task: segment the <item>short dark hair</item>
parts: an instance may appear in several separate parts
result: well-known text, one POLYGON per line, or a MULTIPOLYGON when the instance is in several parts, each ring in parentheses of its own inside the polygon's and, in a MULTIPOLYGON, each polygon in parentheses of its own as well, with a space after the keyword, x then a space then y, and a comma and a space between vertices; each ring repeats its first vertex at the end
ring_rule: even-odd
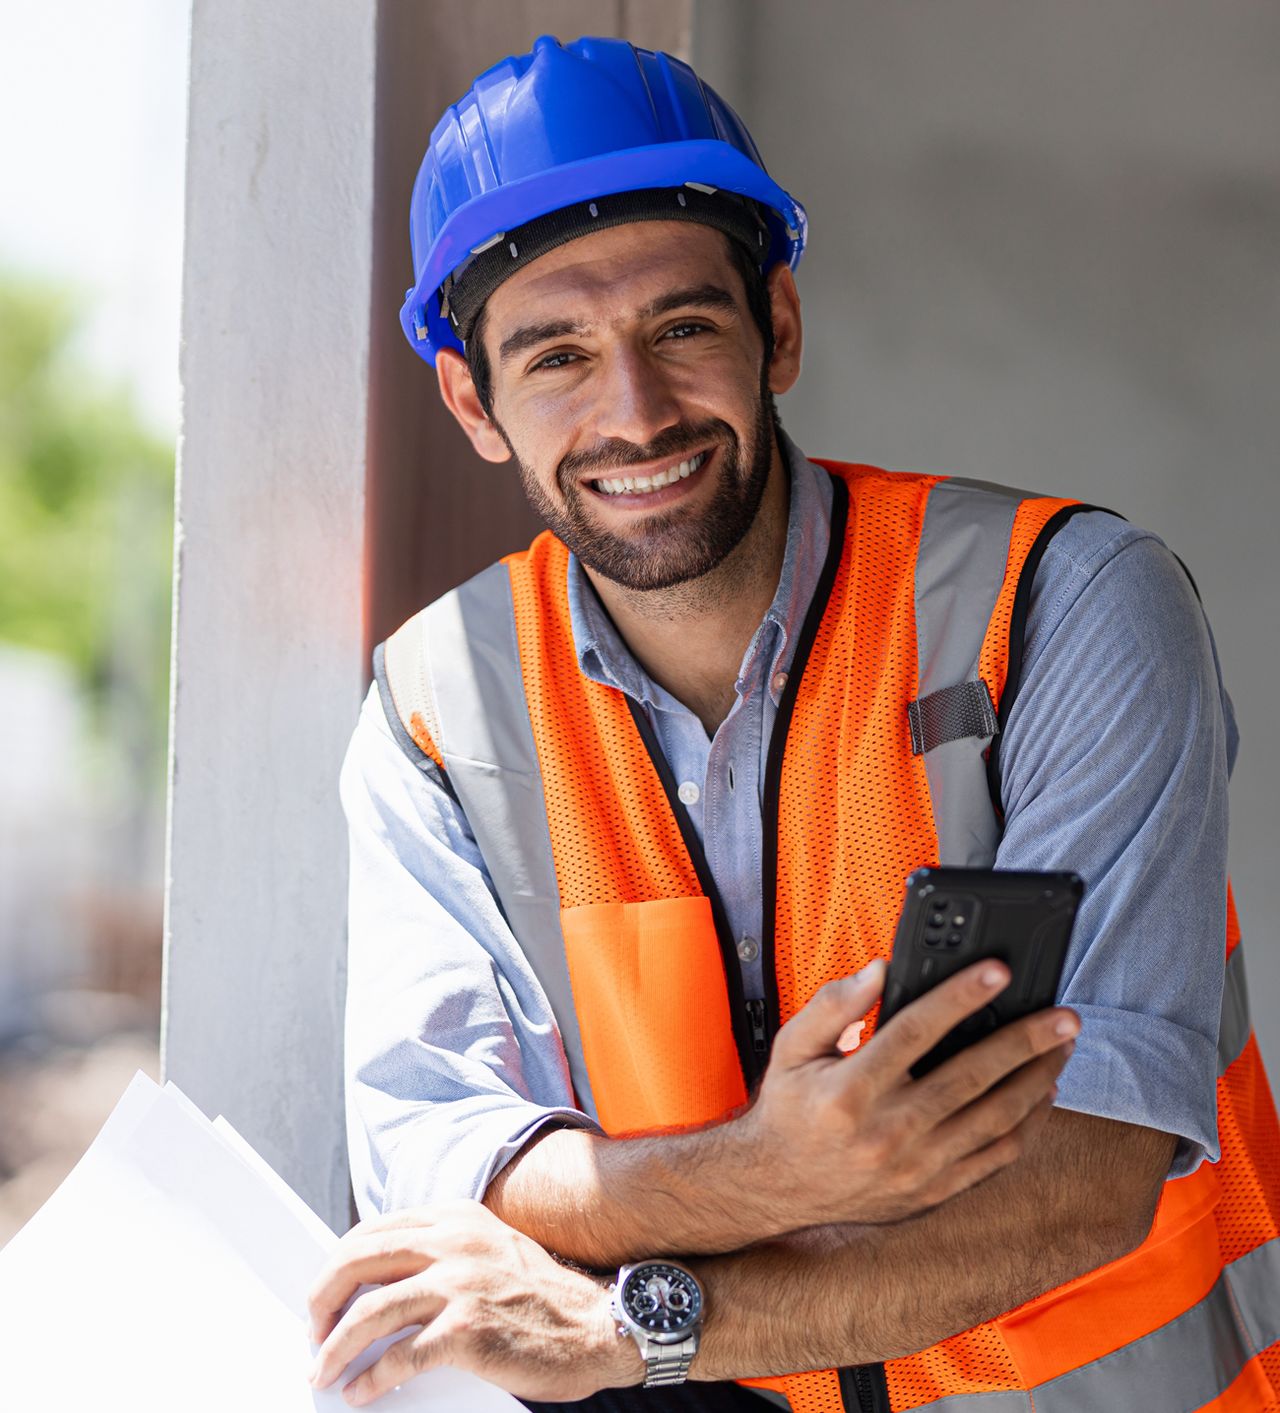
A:
MULTIPOLYGON (((770 297, 765 274, 748 250, 737 240, 727 235, 723 237, 727 245, 731 263, 742 281, 749 311, 762 337, 764 345, 763 363, 767 365, 773 354, 775 343, 770 297)), ((482 309, 473 326, 470 338, 465 345, 465 356, 478 399, 487 417, 492 417, 493 407, 492 371, 484 341, 487 324, 487 307, 482 309)))

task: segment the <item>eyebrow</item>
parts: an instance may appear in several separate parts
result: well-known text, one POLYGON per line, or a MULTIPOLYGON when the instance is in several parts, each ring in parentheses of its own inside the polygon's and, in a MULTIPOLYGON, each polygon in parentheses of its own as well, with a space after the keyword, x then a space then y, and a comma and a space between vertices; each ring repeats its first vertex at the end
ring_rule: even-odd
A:
MULTIPOLYGON (((737 313, 738 304, 733 295, 723 287, 709 283, 671 291, 660 296, 638 311, 639 319, 651 319, 682 308, 697 307, 737 313)), ((505 362, 521 352, 547 341, 584 332, 589 326, 573 320, 556 320, 521 326, 501 342, 498 361, 505 362)))
POLYGON ((652 318, 682 308, 692 306, 721 310, 727 312, 737 312, 737 302, 729 291, 718 285, 706 283, 670 292, 656 299, 640 311, 640 318, 652 318))
POLYGON ((559 320, 524 326, 516 330, 501 343, 499 351, 499 362, 505 362, 522 351, 546 341, 583 332, 585 326, 573 321, 559 320))

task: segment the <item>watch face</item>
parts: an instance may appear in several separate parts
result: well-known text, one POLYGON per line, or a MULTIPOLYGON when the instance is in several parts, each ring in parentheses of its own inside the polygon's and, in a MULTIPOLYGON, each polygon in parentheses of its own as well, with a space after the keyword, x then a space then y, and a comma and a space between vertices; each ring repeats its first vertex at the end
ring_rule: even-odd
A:
POLYGON ((635 1268, 628 1276, 620 1293, 622 1308, 634 1323, 660 1342, 678 1338, 697 1324, 702 1314, 702 1291, 690 1273, 672 1264, 657 1262, 648 1262, 635 1268))

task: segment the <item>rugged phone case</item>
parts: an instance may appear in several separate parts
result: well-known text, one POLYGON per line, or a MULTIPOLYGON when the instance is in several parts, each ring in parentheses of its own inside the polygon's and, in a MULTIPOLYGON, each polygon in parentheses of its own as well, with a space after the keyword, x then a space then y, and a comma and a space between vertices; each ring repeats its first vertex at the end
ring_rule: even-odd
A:
POLYGON ((918 1077, 1007 1022, 1053 1004, 1084 882, 1075 874, 935 868, 923 868, 910 873, 888 972, 879 1025, 950 975, 982 959, 997 958, 1011 967, 1012 980, 990 1005, 954 1029, 911 1070, 918 1077))

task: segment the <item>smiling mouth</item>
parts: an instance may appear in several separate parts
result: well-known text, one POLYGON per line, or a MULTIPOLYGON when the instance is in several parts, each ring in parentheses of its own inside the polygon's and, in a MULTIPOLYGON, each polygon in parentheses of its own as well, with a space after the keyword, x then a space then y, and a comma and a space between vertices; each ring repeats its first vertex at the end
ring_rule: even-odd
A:
POLYGON ((700 469, 711 453, 704 451, 651 476, 645 477, 624 476, 617 478, 606 478, 595 480, 590 483, 593 489, 605 495, 641 495, 657 491, 682 479, 686 479, 700 469))

